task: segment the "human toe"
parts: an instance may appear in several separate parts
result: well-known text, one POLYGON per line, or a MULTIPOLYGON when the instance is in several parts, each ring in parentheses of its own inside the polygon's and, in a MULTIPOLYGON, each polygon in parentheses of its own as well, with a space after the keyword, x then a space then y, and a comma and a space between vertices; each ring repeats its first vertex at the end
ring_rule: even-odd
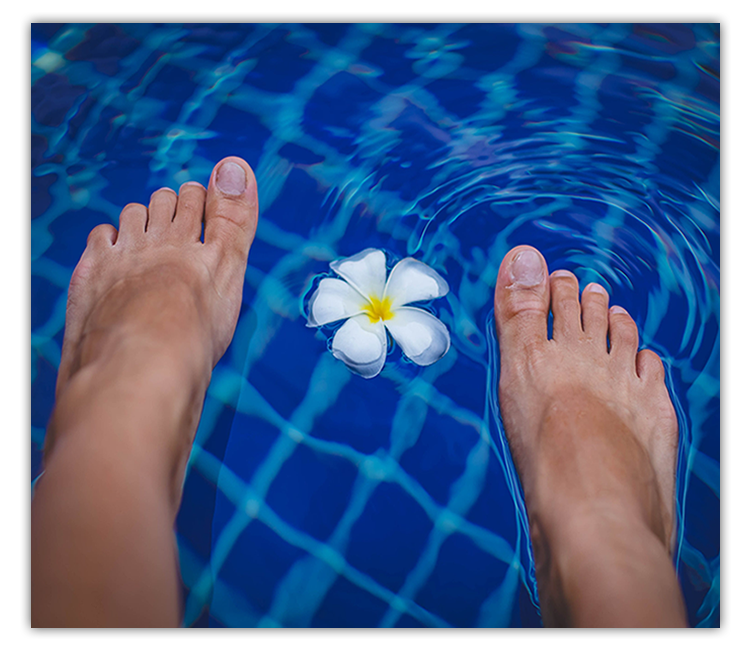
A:
POLYGON ((612 306, 609 311, 609 323, 610 355, 618 364, 622 368, 636 373, 635 360, 638 347, 638 334, 637 325, 625 309, 619 306, 612 306))
POLYGON ((175 213, 175 209, 177 201, 177 195, 172 189, 164 187, 154 192, 151 196, 148 208, 148 218, 146 230, 149 234, 159 236, 163 235, 170 226, 175 213))
POLYGON ((609 297, 608 293, 604 287, 597 283, 589 283, 583 291, 581 297, 581 318, 584 335, 597 346, 602 352, 607 352, 607 333, 609 321, 608 309, 609 297))
POLYGON ((192 180, 183 184, 180 188, 173 223, 173 227, 177 235, 189 241, 196 242, 200 241, 206 198, 206 189, 199 183, 192 180))
POLYGON ((87 249, 92 250, 96 250, 114 245, 117 239, 118 233, 117 229, 112 224, 101 224, 92 229, 87 239, 87 249))
POLYGON ((257 187, 254 174, 250 166, 239 157, 228 157, 218 163, 212 173, 207 192, 205 210, 205 244, 221 249, 223 256, 233 252, 245 261, 257 227, 258 208, 257 187))
POLYGON ((126 245, 143 240, 145 236, 146 227, 148 216, 147 208, 141 204, 131 203, 124 207, 120 215, 117 243, 119 245, 126 245))
POLYGON ((579 288, 577 278, 572 272, 565 270, 558 270, 551 274, 549 282, 550 286, 551 306, 553 318, 553 340, 563 340, 580 337, 582 331, 581 324, 581 308, 579 298, 579 288))
POLYGON ((658 354, 650 350, 643 349, 636 355, 636 370, 639 377, 644 380, 650 382, 663 382, 665 377, 664 366, 662 361, 658 354))
POLYGON ((542 345, 547 339, 547 321, 550 300, 549 279, 546 263, 543 256, 534 247, 522 245, 514 248, 506 254, 498 272, 495 294, 495 319, 501 351, 509 351, 515 348, 542 345))

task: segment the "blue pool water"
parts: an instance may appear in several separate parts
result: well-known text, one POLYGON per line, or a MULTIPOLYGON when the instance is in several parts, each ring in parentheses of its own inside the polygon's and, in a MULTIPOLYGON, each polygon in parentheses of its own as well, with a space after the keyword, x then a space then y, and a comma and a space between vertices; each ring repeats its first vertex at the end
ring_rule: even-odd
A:
POLYGON ((123 205, 191 179, 206 183, 213 164, 226 155, 244 156, 257 172, 261 219, 249 260, 241 314, 233 344, 214 372, 187 475, 183 503, 176 524, 188 626, 539 626, 538 600, 523 509, 496 408, 497 356, 491 300, 497 268, 510 247, 529 242, 544 252, 551 269, 570 268, 582 282, 599 281, 637 320, 643 344, 662 355, 680 423, 677 568, 692 626, 719 625, 719 35, 716 25, 121 25, 33 25, 32 30, 31 372, 32 386, 31 476, 38 476, 62 341, 67 283, 93 226, 116 221, 123 205), (303 298, 331 260, 369 247, 381 248, 394 258, 415 256, 445 275, 452 292, 432 305, 452 334, 450 352, 432 367, 418 368, 393 350, 381 375, 369 381, 354 375, 329 353, 325 334, 305 327, 303 298))

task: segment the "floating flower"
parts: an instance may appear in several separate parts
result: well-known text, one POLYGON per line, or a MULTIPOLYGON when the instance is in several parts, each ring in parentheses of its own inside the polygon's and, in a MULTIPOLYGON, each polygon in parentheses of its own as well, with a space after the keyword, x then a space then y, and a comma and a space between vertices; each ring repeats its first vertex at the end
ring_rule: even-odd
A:
POLYGON ((330 268, 343 279, 324 278, 310 299, 308 326, 319 326, 345 319, 345 323, 337 330, 332 343, 332 354, 354 371, 366 378, 371 378, 379 374, 385 362, 387 347, 386 328, 410 360, 421 366, 430 365, 444 356, 450 347, 450 336, 444 324, 434 316, 423 309, 407 306, 409 303, 442 297, 450 291, 447 282, 429 266, 412 258, 404 258, 396 264, 386 282, 386 259, 382 250, 369 248, 356 255, 330 263, 330 268))

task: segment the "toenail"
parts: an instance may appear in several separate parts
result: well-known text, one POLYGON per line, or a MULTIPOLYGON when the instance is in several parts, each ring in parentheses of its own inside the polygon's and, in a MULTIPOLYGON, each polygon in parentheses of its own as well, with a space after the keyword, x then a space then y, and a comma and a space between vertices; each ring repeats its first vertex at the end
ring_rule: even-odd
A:
POLYGON ((551 274, 557 277, 561 276, 575 278, 576 276, 571 272, 567 270, 556 270, 551 274))
POLYGON ((233 195, 239 195, 243 194, 246 188, 246 177, 245 170, 239 165, 230 161, 224 163, 218 171, 216 181, 216 185, 224 194, 233 195))
POLYGON ((176 195, 176 193, 173 189, 166 187, 162 187, 152 193, 152 197, 162 192, 167 191, 172 193, 176 195))
POLYGON ((602 286, 596 283, 592 283, 588 285, 587 290, 590 292, 598 293, 603 295, 607 295, 607 293, 606 289, 602 286))
POLYGON ((181 187, 192 186, 196 186, 202 188, 203 188, 202 184, 198 182, 194 181, 187 181, 181 185, 181 187))
POLYGON ((627 314, 628 312, 623 308, 619 306, 614 306, 609 310, 613 313, 620 314, 627 314))
POLYGON ((514 283, 522 287, 533 287, 541 283, 544 277, 544 266, 540 255, 536 252, 532 250, 523 250, 515 257, 510 266, 510 275, 514 283))

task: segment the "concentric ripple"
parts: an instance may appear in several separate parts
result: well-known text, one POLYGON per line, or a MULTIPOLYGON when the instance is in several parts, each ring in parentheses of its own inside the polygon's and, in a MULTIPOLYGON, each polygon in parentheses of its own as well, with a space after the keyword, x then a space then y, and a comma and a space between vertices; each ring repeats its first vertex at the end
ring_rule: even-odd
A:
POLYGON ((65 288, 92 226, 116 221, 121 206, 190 179, 205 181, 215 161, 228 154, 244 156, 256 171, 262 214, 248 267, 242 312, 233 344, 215 372, 191 459, 177 528, 188 626, 537 626, 540 619, 522 495, 504 438, 497 400, 498 354, 491 309, 496 272, 505 253, 519 243, 533 244, 545 254, 551 270, 569 268, 583 285, 597 280, 637 321, 643 344, 661 354, 680 423, 677 566, 692 626, 719 625, 719 37, 716 25, 542 25, 37 25, 32 30, 32 478, 40 472, 40 451, 52 404, 64 322, 65 288), (432 367, 418 368, 392 349, 381 375, 370 383, 355 377, 327 351, 331 333, 305 328, 305 299, 333 261, 370 247, 386 250, 390 264, 409 255, 424 261, 449 281, 451 293, 427 306, 450 328, 452 350, 432 367))

